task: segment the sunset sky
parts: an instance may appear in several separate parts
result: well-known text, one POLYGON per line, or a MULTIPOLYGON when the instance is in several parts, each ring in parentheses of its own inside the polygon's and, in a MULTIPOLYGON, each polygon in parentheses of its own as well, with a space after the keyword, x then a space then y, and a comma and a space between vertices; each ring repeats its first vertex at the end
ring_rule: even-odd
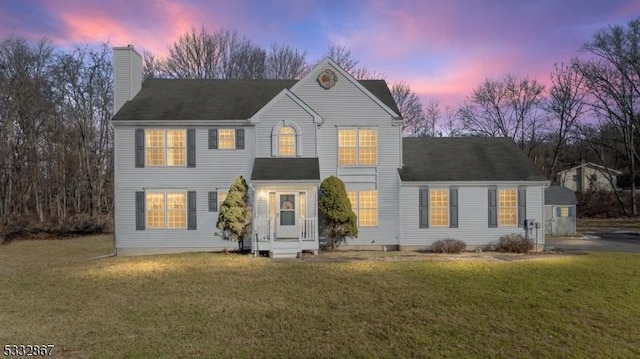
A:
POLYGON ((60 47, 68 47, 74 44, 108 42, 115 47, 133 43, 137 49, 145 49, 162 56, 167 53, 167 46, 192 27, 204 26, 212 32, 223 26, 237 31, 265 48, 276 41, 306 51, 308 63, 319 59, 331 43, 348 47, 365 68, 386 74, 388 82, 405 81, 426 101, 436 99, 446 105, 457 106, 478 85, 486 78, 498 78, 508 73, 532 77, 546 83, 554 63, 569 60, 578 54, 581 46, 597 30, 612 24, 623 24, 640 15, 640 0, 414 0, 271 1, 267 0, 183 1, 159 0, 0 0, 0 33, 2 37, 13 35, 33 40, 47 37, 60 47))

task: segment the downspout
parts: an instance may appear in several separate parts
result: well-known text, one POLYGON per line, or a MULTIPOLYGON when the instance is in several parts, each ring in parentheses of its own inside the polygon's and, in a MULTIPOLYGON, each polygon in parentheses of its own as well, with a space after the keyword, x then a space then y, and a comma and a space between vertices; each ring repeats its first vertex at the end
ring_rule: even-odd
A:
POLYGON ((113 241, 113 252, 104 255, 93 257, 90 258, 90 260, 104 259, 106 258, 113 257, 117 255, 116 239, 116 235, 114 230, 113 241))

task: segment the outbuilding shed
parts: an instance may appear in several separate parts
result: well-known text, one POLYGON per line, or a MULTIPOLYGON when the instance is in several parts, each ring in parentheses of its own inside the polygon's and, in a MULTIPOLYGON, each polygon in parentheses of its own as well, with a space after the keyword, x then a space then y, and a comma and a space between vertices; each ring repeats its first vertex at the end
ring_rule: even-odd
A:
POLYGON ((559 235, 572 235, 576 233, 576 204, 577 202, 575 194, 572 190, 566 187, 558 185, 552 185, 545 190, 545 228, 546 234, 559 235))

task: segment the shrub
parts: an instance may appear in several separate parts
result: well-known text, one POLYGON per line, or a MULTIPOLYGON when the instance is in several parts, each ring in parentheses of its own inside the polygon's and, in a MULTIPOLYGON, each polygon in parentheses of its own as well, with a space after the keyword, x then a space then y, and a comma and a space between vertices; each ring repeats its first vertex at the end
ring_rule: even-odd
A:
POLYGON ((320 196, 318 204, 319 213, 320 213, 322 233, 328 238, 330 248, 333 250, 348 237, 357 237, 358 233, 357 222, 356 216, 352 209, 344 184, 340 179, 334 176, 324 179, 320 185, 320 196))
POLYGON ((516 253, 526 253, 533 248, 533 241, 524 237, 524 236, 520 234, 514 233, 500 237, 496 245, 495 246, 495 250, 499 252, 516 253))
POLYGON ((222 230, 222 235, 224 239, 237 241, 239 246, 239 250, 242 250, 244 238, 250 235, 249 231, 252 218, 252 209, 249 205, 248 196, 248 186, 245 179, 241 175, 236 177, 229 190, 225 201, 220 205, 218 219, 216 225, 218 229, 222 230))
POLYGON ((466 249, 466 243, 460 240, 454 239, 444 239, 436 241, 432 244, 432 248, 433 252, 440 253, 460 253, 466 249))

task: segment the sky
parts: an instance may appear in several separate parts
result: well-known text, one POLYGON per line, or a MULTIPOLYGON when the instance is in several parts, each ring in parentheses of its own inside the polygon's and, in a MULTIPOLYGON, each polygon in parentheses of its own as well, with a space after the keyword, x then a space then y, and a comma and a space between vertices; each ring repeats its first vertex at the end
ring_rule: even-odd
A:
POLYGON ((436 100, 444 106, 458 107, 484 79, 498 79, 509 73, 536 79, 546 85, 555 63, 566 62, 580 54, 580 48, 598 30, 614 24, 622 25, 640 16, 640 0, 325 0, 221 0, 111 0, 103 1, 81 0, 0 0, 0 38, 12 35, 35 41, 45 37, 61 48, 70 48, 76 44, 94 44, 108 42, 113 46, 132 44, 139 50, 148 50, 162 57, 168 53, 167 47, 186 31, 203 26, 212 32, 222 27, 237 31, 266 49, 273 43, 285 44, 306 52, 308 62, 314 62, 323 56, 331 44, 348 47, 364 68, 384 74, 389 83, 407 82, 425 103, 436 100))

